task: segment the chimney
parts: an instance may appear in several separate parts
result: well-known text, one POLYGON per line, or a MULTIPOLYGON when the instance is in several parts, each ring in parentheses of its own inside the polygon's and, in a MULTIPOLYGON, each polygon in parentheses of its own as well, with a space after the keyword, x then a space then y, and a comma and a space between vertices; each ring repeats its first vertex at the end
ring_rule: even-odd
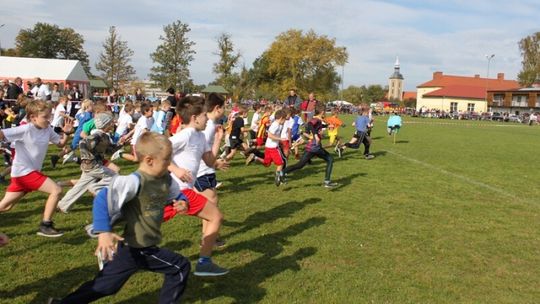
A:
POLYGON ((474 78, 480 78, 480 75, 478 74, 476 74, 475 73, 474 78))
POLYGON ((498 73, 497 75, 497 79, 500 80, 504 80, 504 73, 498 73))
POLYGON ((443 72, 437 71, 438 72, 434 72, 433 75, 433 80, 441 79, 443 76, 443 72))

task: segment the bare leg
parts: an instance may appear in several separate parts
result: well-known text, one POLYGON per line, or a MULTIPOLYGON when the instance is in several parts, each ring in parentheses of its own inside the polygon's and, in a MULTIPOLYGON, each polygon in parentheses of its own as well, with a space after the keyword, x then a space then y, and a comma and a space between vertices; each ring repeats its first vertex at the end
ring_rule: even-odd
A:
POLYGON ((223 215, 216 205, 212 203, 207 203, 205 206, 197 215, 200 218, 207 221, 206 230, 203 236, 201 249, 200 252, 200 256, 209 257, 211 256, 213 247, 215 243, 223 219, 223 215))
POLYGON ((0 212, 6 212, 10 210, 25 194, 25 192, 6 192, 3 198, 0 202, 0 212))
POLYGON ((42 192, 49 193, 49 196, 46 201, 45 206, 43 217, 43 221, 51 221, 53 215, 61 194, 62 194, 62 188, 57 184, 50 178, 47 178, 38 190, 42 192))

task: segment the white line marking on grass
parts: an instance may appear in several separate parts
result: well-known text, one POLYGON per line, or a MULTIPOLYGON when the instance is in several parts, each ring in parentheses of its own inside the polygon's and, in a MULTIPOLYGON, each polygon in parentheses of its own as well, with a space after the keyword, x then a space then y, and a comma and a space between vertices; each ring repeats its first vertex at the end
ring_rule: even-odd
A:
POLYGON ((484 188, 497 193, 513 199, 523 201, 522 199, 514 195, 499 188, 494 187, 479 181, 473 179, 466 176, 460 175, 446 170, 430 164, 416 159, 408 157, 396 152, 388 150, 383 150, 398 157, 406 160, 413 163, 419 164, 430 169, 437 171, 441 173, 455 178, 468 183, 479 187, 484 188))
MULTIPOLYGON (((524 127, 527 125, 522 125, 518 124, 514 125, 510 124, 497 124, 481 123, 477 123, 453 122, 446 122, 424 121, 410 121, 404 120, 403 123, 405 125, 419 124, 432 125, 449 125, 453 126, 476 127, 510 127, 510 128, 514 127, 514 128, 524 127)), ((374 121, 380 122, 384 122, 384 120, 378 119, 374 121)))

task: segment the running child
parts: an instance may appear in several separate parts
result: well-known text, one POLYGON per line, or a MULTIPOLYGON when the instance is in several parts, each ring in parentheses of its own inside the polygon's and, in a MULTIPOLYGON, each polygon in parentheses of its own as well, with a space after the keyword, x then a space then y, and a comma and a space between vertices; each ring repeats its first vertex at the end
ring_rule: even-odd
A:
POLYGON ((49 237, 61 237, 64 233, 54 228, 52 218, 62 191, 61 187, 41 172, 43 163, 50 141, 62 149, 68 139, 66 133, 72 132, 74 122, 69 118, 65 119, 61 134, 57 134, 50 125, 51 107, 45 101, 37 100, 28 103, 27 108, 28 124, 8 129, 0 130, 0 140, 6 140, 15 144, 15 155, 11 173, 12 179, 0 204, 0 212, 7 212, 26 194, 33 191, 48 193, 42 220, 39 226, 38 235, 49 237))
POLYGON ((140 107, 142 115, 138 120, 135 126, 133 131, 133 135, 131 141, 131 154, 125 153, 123 149, 116 151, 111 157, 111 161, 116 161, 119 157, 132 162, 137 162, 136 144, 139 137, 146 132, 150 131, 153 124, 153 107, 148 103, 142 103, 140 107))
POLYGON ((62 299, 49 299, 49 303, 79 304, 92 302, 118 292, 131 276, 138 270, 146 270, 164 274, 164 280, 160 294, 159 303, 178 303, 186 287, 190 271, 190 263, 186 258, 172 251, 158 247, 162 239, 161 226, 163 219, 164 208, 167 204, 180 213, 185 212, 187 203, 186 198, 178 195, 179 190, 166 170, 171 162, 171 142, 163 135, 149 132, 140 136, 136 144, 137 158, 140 160, 138 170, 131 175, 115 177, 108 187, 99 192, 93 202, 93 231, 98 234, 98 246, 94 254, 106 262, 93 280, 85 283, 74 292, 62 299), (112 224, 121 214, 126 224, 122 237, 112 232, 112 224))
POLYGON ((341 157, 346 148, 359 149, 360 145, 364 143, 364 155, 365 159, 369 160, 374 158, 375 156, 370 153, 371 139, 368 134, 368 127, 370 122, 368 114, 369 110, 365 108, 363 108, 360 115, 358 115, 354 123, 353 123, 356 129, 355 133, 349 142, 341 145, 338 150, 338 155, 341 157))

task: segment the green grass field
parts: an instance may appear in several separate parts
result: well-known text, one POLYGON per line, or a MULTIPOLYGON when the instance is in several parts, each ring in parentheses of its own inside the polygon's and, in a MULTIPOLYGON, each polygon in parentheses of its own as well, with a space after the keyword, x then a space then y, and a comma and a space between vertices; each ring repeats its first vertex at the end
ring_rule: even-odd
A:
MULTIPOLYGON (((334 190, 323 189, 324 163, 320 160, 290 175, 288 184, 278 188, 273 183, 273 167, 245 166, 240 156, 235 159, 230 170, 218 174, 224 185, 220 190, 220 204, 226 218, 221 233, 228 245, 214 254, 215 262, 232 270, 227 276, 209 279, 191 276, 183 300, 188 303, 534 303, 540 300, 540 196, 538 159, 540 128, 514 124, 406 118, 395 145, 385 131, 386 117, 377 117, 373 137, 372 152, 377 158, 364 161, 359 150, 347 150, 343 159, 335 159, 333 179, 342 185, 334 190)), ((91 221, 91 196, 85 196, 69 215, 56 214, 56 227, 67 231, 62 238, 46 239, 35 234, 41 216, 45 195, 34 193, 26 197, 10 212, 0 215, 0 230, 11 236, 11 244, 0 249, 0 303, 44 303, 48 297, 65 295, 93 277, 98 269, 93 253, 97 242, 87 238, 82 226, 91 221)), ((164 224, 162 246, 183 254, 194 262, 199 254, 200 224, 196 218, 180 217, 164 224)), ((162 280, 159 274, 139 273, 130 279, 119 293, 97 303, 156 303, 162 280)), ((54 171, 47 161, 43 170, 57 181, 80 175, 74 163, 54 171)), ((348 139, 354 130, 350 125, 353 117, 344 117, 348 126, 340 133, 348 139)), ((124 174, 135 167, 121 162, 124 174)))

